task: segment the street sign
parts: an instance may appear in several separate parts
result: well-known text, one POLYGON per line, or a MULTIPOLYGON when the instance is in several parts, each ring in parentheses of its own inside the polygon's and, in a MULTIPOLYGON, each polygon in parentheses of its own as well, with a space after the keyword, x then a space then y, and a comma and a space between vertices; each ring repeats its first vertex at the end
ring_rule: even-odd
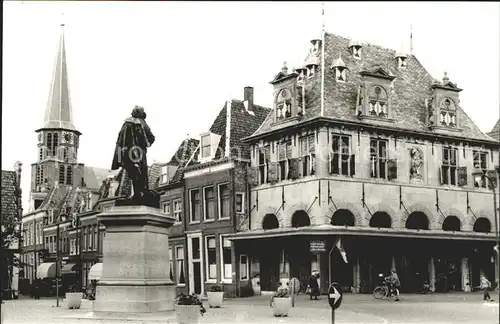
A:
POLYGON ((322 241, 310 241, 310 252, 326 252, 326 243, 323 239, 322 241))
POLYGON ((328 301, 332 309, 334 310, 340 307, 342 300, 342 291, 338 283, 335 282, 330 285, 328 293, 328 301))

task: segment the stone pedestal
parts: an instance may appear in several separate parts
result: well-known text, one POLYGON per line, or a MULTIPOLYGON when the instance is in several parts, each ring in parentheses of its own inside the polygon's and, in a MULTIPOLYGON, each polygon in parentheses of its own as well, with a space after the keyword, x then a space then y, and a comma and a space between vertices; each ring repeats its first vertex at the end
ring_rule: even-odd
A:
POLYGON ((435 266, 434 257, 430 257, 428 266, 429 272, 429 279, 430 289, 433 293, 435 290, 436 279, 436 275, 435 266))
POLYGON ((175 287, 169 276, 169 248, 167 228, 171 227, 175 220, 161 213, 155 208, 143 206, 120 206, 98 215, 99 222, 107 227, 103 244, 103 265, 102 276, 98 284, 96 292, 96 299, 93 305, 93 313, 147 313, 168 311, 174 309, 175 287))

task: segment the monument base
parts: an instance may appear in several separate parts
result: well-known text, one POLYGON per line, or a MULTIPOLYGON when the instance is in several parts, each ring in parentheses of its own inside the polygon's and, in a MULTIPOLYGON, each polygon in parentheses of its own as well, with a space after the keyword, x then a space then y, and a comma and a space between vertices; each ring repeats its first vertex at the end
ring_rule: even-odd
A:
POLYGON ((174 222, 173 218, 160 213, 157 209, 145 206, 119 206, 98 215, 99 222, 107 227, 103 244, 103 265, 102 276, 97 286, 96 293, 96 299, 93 305, 93 313, 147 313, 169 311, 174 310, 175 287, 169 276, 169 250, 167 230, 174 222))

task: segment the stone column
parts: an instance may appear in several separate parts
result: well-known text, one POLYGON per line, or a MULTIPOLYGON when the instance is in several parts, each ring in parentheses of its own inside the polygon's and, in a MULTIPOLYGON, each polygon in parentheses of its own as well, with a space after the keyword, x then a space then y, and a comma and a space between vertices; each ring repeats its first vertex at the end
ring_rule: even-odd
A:
POLYGON ((326 127, 322 127, 316 131, 319 133, 317 134, 318 142, 315 149, 316 165, 316 172, 315 174, 319 177, 324 177, 329 175, 329 151, 328 136, 328 132, 326 127))
POLYGON ((429 264, 429 278, 430 290, 434 292, 435 291, 435 287, 436 277, 435 268, 434 257, 430 257, 429 264))
POLYGON ((471 292, 470 278, 469 273, 469 264, 468 259, 464 257, 461 261, 461 269, 462 287, 463 291, 467 292, 471 292))
POLYGON ((175 295, 175 287, 169 276, 168 236, 167 229, 173 225, 175 219, 160 213, 158 209, 144 206, 119 206, 98 215, 98 219, 106 228, 106 233, 103 244, 103 263, 102 276, 96 290, 96 300, 93 305, 93 311, 98 314, 129 313, 148 313, 173 310, 173 299, 175 295))
POLYGON ((353 279, 354 277, 353 284, 353 292, 356 293, 360 293, 361 274, 360 267, 360 257, 358 256, 357 255, 356 260, 353 266, 353 279))

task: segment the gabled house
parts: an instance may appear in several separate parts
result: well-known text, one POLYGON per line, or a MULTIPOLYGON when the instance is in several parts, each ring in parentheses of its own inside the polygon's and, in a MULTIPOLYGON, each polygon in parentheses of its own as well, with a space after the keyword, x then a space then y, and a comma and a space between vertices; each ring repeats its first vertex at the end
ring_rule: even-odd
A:
POLYGON ((494 234, 491 227, 494 222, 493 198, 489 183, 484 174, 491 172, 499 158, 499 143, 480 131, 460 104, 459 94, 462 90, 445 74, 441 81, 434 79, 421 64, 416 56, 326 33, 322 40, 314 39, 303 65, 291 72, 285 65, 272 81, 274 102, 272 111, 258 130, 244 140, 252 152, 248 180, 251 187, 248 201, 250 222, 247 231, 228 235, 234 244, 234 256, 251 260, 250 272, 259 276, 262 291, 274 291, 280 282, 285 285, 292 278, 306 279, 314 270, 321 273, 320 291, 326 293, 330 282, 336 281, 347 291, 371 293, 378 280, 378 273, 388 274, 392 268, 397 268, 403 291, 420 292, 422 282, 428 280, 435 291, 467 290, 478 285, 481 272, 493 280, 499 280, 495 271, 494 234), (346 251, 348 263, 339 251, 346 251))
POLYGON ((184 221, 187 241, 186 254, 189 292, 204 295, 210 285, 223 283, 226 294, 233 296, 240 281, 249 282, 248 264, 247 260, 234 258, 230 241, 225 238, 226 234, 248 228, 248 215, 250 208, 248 203, 247 168, 251 157, 248 144, 241 142, 243 138, 249 136, 258 129, 269 113, 270 109, 254 104, 252 87, 244 87, 244 100, 228 100, 209 129, 200 135, 199 144, 183 170, 184 182, 184 221), (240 260, 245 263, 240 267, 240 260))

